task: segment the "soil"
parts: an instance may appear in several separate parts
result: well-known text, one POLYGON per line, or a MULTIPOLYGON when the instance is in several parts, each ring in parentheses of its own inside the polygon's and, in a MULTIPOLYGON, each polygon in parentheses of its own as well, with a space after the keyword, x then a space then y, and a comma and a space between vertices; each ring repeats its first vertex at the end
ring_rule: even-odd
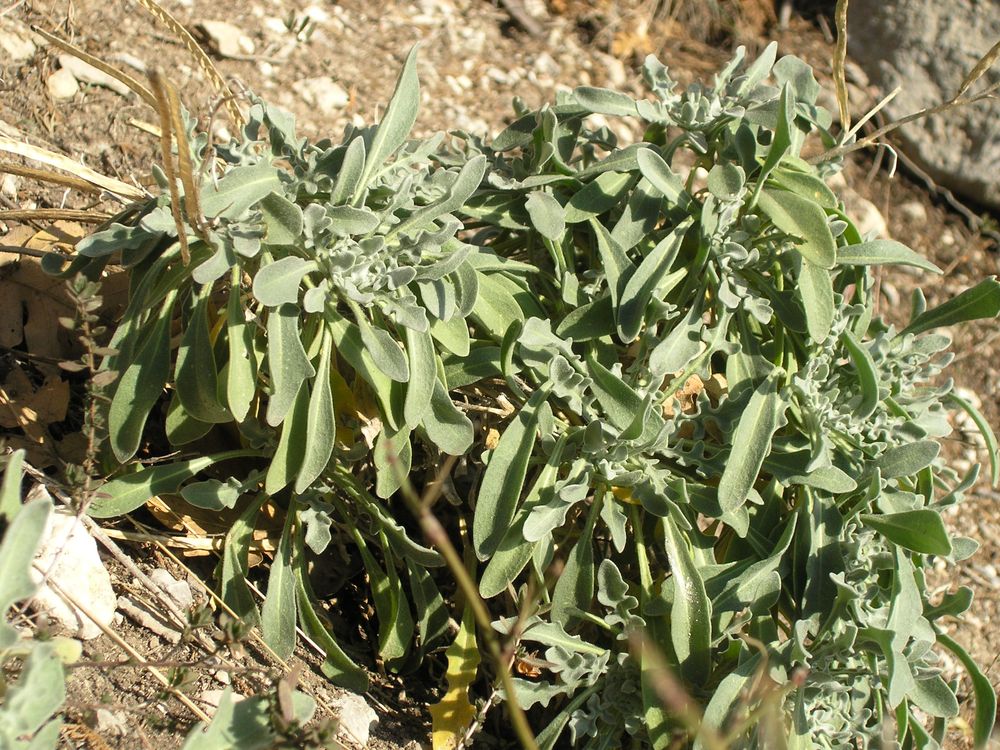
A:
MULTIPOLYGON (((713 4, 733 12, 728 16, 697 11, 701 3, 676 3, 693 11, 668 17, 653 12, 658 3, 611 3, 604 0, 559 0, 491 3, 487 0, 394 0, 390 2, 279 0, 164 0, 163 7, 191 30, 201 21, 227 20, 247 39, 236 58, 213 55, 214 63, 237 91, 247 88, 295 114, 301 135, 337 137, 347 123, 377 121, 407 50, 419 41, 422 108, 416 127, 417 135, 448 128, 483 134, 496 131, 509 121, 514 93, 534 106, 580 84, 639 89, 637 69, 645 52, 655 52, 686 80, 712 73, 739 42, 758 50, 770 39, 814 65, 822 82, 829 83, 831 46, 823 20, 792 18, 780 28, 770 2, 759 0, 713 4), (328 76, 344 90, 347 100, 326 109, 303 93, 306 80, 328 76)), ((16 65, 0 56, 0 134, 27 139, 127 182, 144 177, 157 157, 159 141, 142 127, 156 117, 141 101, 97 86, 84 86, 68 101, 51 98, 45 82, 56 69, 58 50, 42 46, 34 56, 16 65)), ((873 202, 887 221, 889 235, 925 254, 947 272, 942 279, 896 271, 881 279, 885 315, 904 321, 912 291, 920 286, 932 305, 1000 270, 995 241, 975 230, 927 185, 902 171, 892 176, 866 152, 849 158, 845 172, 848 188, 873 202)), ((190 111, 204 114, 218 108, 217 95, 177 36, 133 2, 23 0, 0 12, 0 21, 37 25, 143 80, 142 67, 155 65, 170 75, 190 111)), ((104 636, 85 645, 84 659, 101 664, 72 671, 64 747, 91 748, 178 747, 194 716, 135 665, 108 668, 107 663, 127 658, 118 646, 104 636), (97 721, 97 708, 110 710, 120 727, 97 721)), ((953 528, 983 545, 975 557, 958 567, 934 571, 934 586, 970 585, 976 592, 975 604, 952 634, 975 656, 995 686, 1000 686, 1000 495, 981 481, 964 504, 948 516, 953 528)), ((954 332, 955 361, 949 373, 959 387, 978 395, 988 422, 1000 428, 1000 338, 995 321, 964 326, 954 332)), ((423 706, 434 692, 412 684, 429 675, 417 675, 408 685, 383 676, 368 697, 382 718, 369 747, 400 748, 429 740, 429 718, 423 706)), ((190 665, 183 691, 191 695, 223 687, 209 652, 194 639, 175 646, 126 619, 114 630, 148 661, 190 665)), ((0 196, 9 208, 48 207, 88 208, 87 196, 23 180, 0 196)), ((275 662, 250 642, 229 678, 238 692, 255 693, 282 675, 275 662)), ((211 576, 210 562, 186 560, 198 573, 188 573, 153 544, 121 543, 143 570, 159 567, 193 581, 211 576)), ((971 428, 963 422, 945 448, 956 463, 986 459, 971 428)), ((326 704, 336 693, 316 671, 315 657, 302 647, 295 658, 304 662, 302 688, 326 704)), ((960 722, 949 738, 952 748, 971 746, 971 711, 963 701, 964 727, 960 722)), ((143 594, 119 562, 108 560, 119 593, 143 594)), ((207 627, 207 642, 229 659, 234 659, 217 628, 207 627)), ((962 677, 962 698, 972 695, 966 678, 962 677)), ((220 113, 214 127, 228 127, 220 113)))

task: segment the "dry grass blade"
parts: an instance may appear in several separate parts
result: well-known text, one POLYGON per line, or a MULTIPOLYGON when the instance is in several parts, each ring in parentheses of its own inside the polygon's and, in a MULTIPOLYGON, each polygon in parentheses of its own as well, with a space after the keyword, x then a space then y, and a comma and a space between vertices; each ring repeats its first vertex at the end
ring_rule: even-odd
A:
POLYGON ((62 155, 4 136, 0 136, 0 152, 10 153, 34 161, 63 170, 87 182, 122 198, 135 199, 142 199, 146 197, 146 193, 138 188, 115 179, 100 174, 62 155))
POLYGON ((17 165, 6 162, 0 162, 0 174, 5 173, 25 177, 36 180, 58 184, 83 192, 94 193, 101 193, 100 188, 84 180, 52 171, 17 165))
POLYGON ((227 110, 233 122, 238 128, 242 128, 244 120, 237 106, 232 92, 222 76, 211 60, 194 39, 184 26, 154 0, 137 0, 138 4, 172 32, 195 59, 196 63, 212 84, 218 94, 225 98, 227 110))
POLYGON ((181 215, 179 191, 177 185, 177 177, 174 167, 171 149, 172 141, 172 120, 168 95, 166 90, 165 77, 160 69, 154 69, 149 72, 149 78, 157 103, 156 108, 160 118, 161 142, 161 149, 163 160, 163 170, 168 181, 171 200, 171 211, 178 233, 182 262, 186 267, 190 262, 190 251, 188 246, 186 228, 181 215))
POLYGON ((984 75, 996 62, 1000 56, 1000 41, 998 41, 979 61, 969 73, 963 81, 958 91, 952 101, 960 99, 976 81, 984 75))
POLYGON ((113 217, 109 214, 87 210, 69 209, 51 209, 11 210, 0 210, 0 220, 23 221, 44 221, 65 220, 98 224, 105 222, 113 217))
POLYGON ((835 21, 837 32, 837 37, 832 66, 842 130, 846 132, 851 129, 849 99, 849 95, 846 78, 848 0, 838 0, 835 12, 835 21))
POLYGON ((49 33, 37 26, 32 26, 32 31, 40 35, 47 41, 95 68, 119 81, 138 95, 150 106, 155 108, 156 102, 151 92, 138 81, 127 74, 109 65, 100 59, 65 41, 56 36, 49 33))
POLYGON ((194 177, 191 159, 191 152, 181 112, 180 100, 175 86, 165 77, 161 76, 160 80, 166 96, 174 139, 176 144, 177 152, 179 177, 184 188, 185 207, 189 223, 193 226, 200 236, 207 241, 205 233, 199 198, 200 193, 194 177))

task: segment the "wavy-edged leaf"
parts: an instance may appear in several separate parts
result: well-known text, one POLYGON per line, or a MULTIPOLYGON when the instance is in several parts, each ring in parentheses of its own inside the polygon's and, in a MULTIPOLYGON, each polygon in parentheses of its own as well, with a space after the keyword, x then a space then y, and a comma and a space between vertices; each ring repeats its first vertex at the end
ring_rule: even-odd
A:
POLYGON ((479 647, 476 642, 475 623, 472 606, 466 605, 458 632, 445 653, 448 665, 445 677, 447 681, 447 690, 439 702, 430 705, 428 709, 432 717, 432 750, 453 750, 460 745, 466 733, 476 718, 477 712, 469 697, 469 689, 476 678, 481 657, 479 647))

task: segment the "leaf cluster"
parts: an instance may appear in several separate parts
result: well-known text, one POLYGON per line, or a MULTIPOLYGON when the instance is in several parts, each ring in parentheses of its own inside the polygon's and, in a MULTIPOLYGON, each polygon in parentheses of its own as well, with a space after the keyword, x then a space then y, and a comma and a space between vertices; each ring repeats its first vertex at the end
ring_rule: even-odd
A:
POLYGON ((1000 284, 990 279, 932 310, 915 294, 910 322, 901 328, 877 317, 874 267, 899 264, 939 273, 931 262, 894 241, 862 236, 825 180, 838 165, 813 166, 800 156, 810 142, 836 147, 811 68, 771 46, 749 65, 740 53, 711 83, 680 89, 655 57, 642 70, 652 99, 583 87, 517 119, 489 142, 464 133, 409 141, 420 95, 411 52, 381 123, 313 144, 295 134, 292 116, 254 98, 242 136, 213 150, 189 121, 190 163, 201 178, 199 199, 174 206, 161 173, 162 192, 80 243, 70 269, 95 277, 113 257, 131 270, 131 296, 102 368, 119 372, 107 411, 110 460, 124 464, 157 439, 195 456, 116 477, 90 511, 100 517, 129 512, 153 494, 176 493, 195 507, 239 512, 225 543, 222 596, 285 657, 294 649, 296 621, 327 651, 326 675, 356 689, 367 685, 366 672, 340 647, 315 604, 307 564, 317 554, 354 562, 364 571, 377 619, 379 656, 392 670, 411 670, 447 636, 449 587, 439 554, 417 540, 398 494, 403 477, 419 488, 446 454, 463 458, 448 487, 482 567, 477 581, 502 630, 545 654, 540 676, 519 680, 516 699, 540 721, 539 745, 550 748, 566 730, 581 747, 668 746, 679 736, 701 747, 717 734, 749 746, 766 741, 756 721, 762 674, 781 687, 781 730, 792 740, 821 747, 872 742, 888 723, 907 746, 934 747, 957 708, 956 689, 943 678, 937 648, 953 651, 971 672, 977 696, 977 740, 985 740, 995 703, 987 681, 938 623, 967 609, 972 594, 964 588, 932 603, 923 576, 932 559, 956 563, 975 552, 975 541, 949 532, 940 518, 976 481, 978 468, 959 477, 939 455, 951 406, 969 410, 995 447, 987 422, 939 377, 950 358, 945 327, 1000 312, 1000 284), (704 730, 692 729, 664 707, 651 687, 652 662, 629 649, 629 636, 642 628, 704 712, 704 730), (248 543, 263 506, 279 508, 285 522, 260 613, 245 585, 248 543), (643 128, 643 141, 620 147, 606 118, 629 118, 643 128), (198 449, 227 426, 239 445, 206 454, 198 449), (474 425, 470 413, 510 417, 474 425), (155 418, 166 388, 169 396, 162 425, 155 418), (932 733, 918 718, 936 717, 932 733))

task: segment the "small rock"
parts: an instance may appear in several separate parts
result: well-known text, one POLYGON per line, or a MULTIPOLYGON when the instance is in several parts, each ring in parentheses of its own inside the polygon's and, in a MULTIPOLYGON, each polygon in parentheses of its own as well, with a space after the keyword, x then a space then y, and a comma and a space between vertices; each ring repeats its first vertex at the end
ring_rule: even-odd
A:
POLYGON ((79 85, 76 79, 70 71, 64 67, 51 74, 47 79, 46 84, 49 93, 52 98, 58 100, 68 100, 73 98, 79 90, 79 85))
POLYGON ((600 53, 598 58, 603 64, 605 68, 607 76, 607 83, 611 88, 621 90, 627 85, 628 79, 625 66, 620 59, 611 55, 600 53))
POLYGON ((845 204, 847 214, 854 222, 863 238, 871 237, 880 238, 887 238, 889 234, 886 220, 875 204, 848 188, 842 192, 841 196, 845 204))
POLYGON ((2 180, 0 180, 0 193, 13 201, 17 201, 17 193, 19 186, 19 179, 17 176, 10 174, 4 174, 2 180))
POLYGON ((899 206, 899 212, 906 221, 913 224, 922 224, 926 223, 928 216, 925 206, 920 201, 907 201, 899 206))
POLYGON ((534 69, 539 73, 554 78, 558 76, 561 70, 560 66, 548 52, 542 52, 535 58, 534 65, 534 69))
POLYGON ((57 56, 61 68, 69 71, 77 81, 87 84, 91 84, 107 88, 123 96, 129 97, 133 93, 129 87, 117 79, 72 55, 65 54, 57 56))
POLYGON ((35 54, 37 47, 32 34, 27 28, 12 19, 0 19, 0 48, 10 63, 18 64, 27 61, 35 54))
POLYGON ((100 734, 116 736, 122 737, 128 734, 128 727, 124 718, 122 715, 103 708, 98 708, 95 717, 94 727, 100 734))
MULTIPOLYGON (((111 579, 98 554, 96 542, 87 532, 81 521, 74 515, 58 511, 51 515, 42 544, 36 556, 37 569, 32 570, 33 579, 40 583, 43 577, 42 572, 46 572, 50 581, 85 606, 105 628, 110 626, 115 615, 116 597, 111 585, 111 579)), ((41 587, 34 599, 35 605, 44 611, 73 635, 86 641, 102 635, 102 629, 81 612, 67 604, 51 585, 46 584, 41 587)))
POLYGON ((363 747, 367 745, 371 730, 379 723, 379 717, 371 708, 362 696, 351 693, 346 693, 332 700, 331 705, 336 713, 339 721, 339 730, 341 735, 363 747))
POLYGON ((255 47, 253 41, 234 25, 224 21, 203 21, 198 23, 198 28, 205 34, 215 52, 224 57, 239 57, 253 54, 255 47))
POLYGON ((329 76, 322 76, 298 81, 292 84, 292 89, 308 104, 324 114, 335 114, 349 103, 350 99, 349 93, 338 84, 329 76))
POLYGON ((150 579, 167 593, 180 609, 184 610, 191 606, 194 602, 193 595, 189 584, 185 581, 181 581, 174 579, 172 575, 164 569, 159 568, 152 571, 149 575, 150 579))

